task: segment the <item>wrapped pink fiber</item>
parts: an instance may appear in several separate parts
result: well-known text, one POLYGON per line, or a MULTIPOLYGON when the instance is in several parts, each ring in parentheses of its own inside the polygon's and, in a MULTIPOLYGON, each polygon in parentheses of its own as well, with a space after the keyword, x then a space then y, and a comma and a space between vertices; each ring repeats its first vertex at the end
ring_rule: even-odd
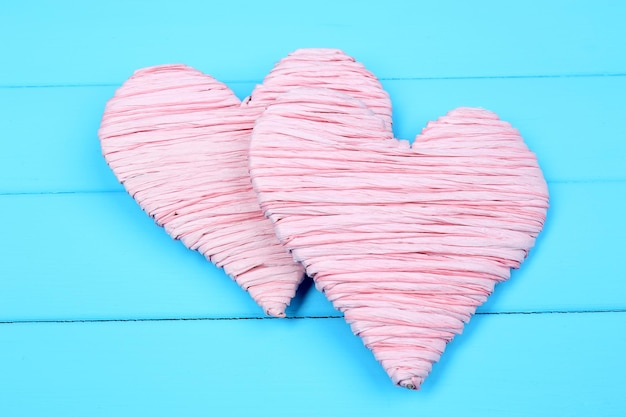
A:
POLYGON ((450 340, 463 329, 465 323, 491 293, 495 284, 508 278, 512 269, 520 266, 543 226, 548 206, 548 190, 534 154, 526 146, 516 129, 485 109, 460 107, 428 125, 412 144, 394 138, 388 125, 367 108, 371 105, 328 89, 302 88, 280 96, 260 117, 253 132, 250 153, 250 174, 263 211, 273 223, 280 240, 315 281, 317 286, 341 312, 397 385, 418 389, 450 340))
POLYGON ((195 69, 182 65, 165 65, 139 70, 121 87, 107 104, 99 132, 102 150, 108 164, 129 193, 149 215, 175 239, 179 239, 188 247, 200 252, 238 282, 269 315, 282 316, 303 277, 301 264, 295 263, 276 238, 272 225, 261 212, 248 175, 248 151, 251 132, 257 117, 281 94, 297 86, 320 86, 346 93, 363 101, 384 123, 389 124, 391 111, 388 95, 383 91, 377 79, 359 63, 340 51, 329 49, 303 49, 292 53, 277 64, 261 85, 256 87, 249 98, 241 102, 228 87, 195 69))

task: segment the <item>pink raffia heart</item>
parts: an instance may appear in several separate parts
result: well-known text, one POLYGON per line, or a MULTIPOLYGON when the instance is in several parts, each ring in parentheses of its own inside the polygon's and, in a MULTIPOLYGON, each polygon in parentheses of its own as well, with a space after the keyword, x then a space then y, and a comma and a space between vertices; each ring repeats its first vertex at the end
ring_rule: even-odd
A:
POLYGON ((304 49, 296 51, 280 61, 260 85, 256 87, 250 97, 241 102, 228 87, 209 76, 185 65, 166 65, 139 70, 120 88, 106 106, 99 132, 103 153, 107 162, 128 192, 150 216, 174 238, 179 239, 188 247, 200 252, 238 282, 269 315, 282 316, 303 277, 303 270, 284 249, 275 236, 271 222, 264 217, 260 209, 248 175, 248 151, 251 132, 257 118, 279 95, 297 86, 321 86, 346 93, 363 101, 386 123, 391 123, 391 108, 388 97, 375 77, 352 58, 337 50, 325 49, 304 49))
POLYGON ((516 129, 484 109, 459 108, 427 126, 412 144, 394 139, 388 128, 356 99, 322 89, 298 89, 279 98, 256 123, 250 149, 250 173, 264 213, 273 221, 278 236, 337 309, 344 313, 355 334, 359 335, 397 385, 418 389, 447 344, 491 293, 496 283, 509 278, 511 268, 519 267, 543 226, 548 205, 548 189, 534 154, 529 151, 516 129))

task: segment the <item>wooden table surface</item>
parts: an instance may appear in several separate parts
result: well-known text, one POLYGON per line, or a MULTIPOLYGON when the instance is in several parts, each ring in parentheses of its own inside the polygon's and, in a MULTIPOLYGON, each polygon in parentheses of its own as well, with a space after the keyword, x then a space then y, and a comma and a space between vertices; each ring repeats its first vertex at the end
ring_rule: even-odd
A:
POLYGON ((123 1, 79 2, 61 0, 53 2, 15 1, 0 5, 0 286, 0 416, 566 416, 626 416, 626 273, 623 264, 626 236, 626 5, 618 1, 418 2, 390 0, 373 3, 354 1, 123 1), (288 312, 290 319, 270 319, 223 272, 167 236, 127 195, 103 160, 96 134, 106 101, 135 68, 182 61, 225 81, 243 99, 281 57, 300 47, 339 47, 363 63, 381 79, 394 104, 394 131, 398 137, 413 138, 427 122, 458 106, 480 106, 494 111, 517 127, 539 160, 549 184, 551 203, 547 223, 527 261, 493 295, 446 351, 419 392, 396 388, 336 310, 306 281, 288 312))

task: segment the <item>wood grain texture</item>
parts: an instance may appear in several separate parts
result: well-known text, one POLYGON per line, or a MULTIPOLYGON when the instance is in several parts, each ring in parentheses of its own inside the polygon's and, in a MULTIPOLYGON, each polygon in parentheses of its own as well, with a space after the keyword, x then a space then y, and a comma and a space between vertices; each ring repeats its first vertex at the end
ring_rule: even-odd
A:
POLYGON ((0 416, 194 415, 339 415, 622 416, 625 410, 626 288, 621 262, 626 233, 623 211, 626 193, 626 106, 625 3, 613 0, 500 3, 494 0, 438 2, 392 0, 374 3, 324 1, 308 4, 275 0, 263 2, 139 1, 87 3, 30 1, 3 3, 0 14, 0 217, 0 416), (243 99, 281 57, 301 47, 336 47, 354 56, 381 78, 394 103, 394 131, 398 137, 413 138, 427 122, 458 106, 479 106, 494 111, 517 127, 538 158, 550 185, 551 203, 546 226, 527 262, 499 287, 458 339, 454 340, 420 392, 410 392, 393 387, 378 364, 340 318, 319 318, 339 315, 317 290, 303 287, 287 315, 307 317, 283 321, 264 319, 261 311, 224 273, 171 239, 148 218, 123 191, 101 156, 96 134, 107 99, 137 67, 182 61, 225 81, 243 99))

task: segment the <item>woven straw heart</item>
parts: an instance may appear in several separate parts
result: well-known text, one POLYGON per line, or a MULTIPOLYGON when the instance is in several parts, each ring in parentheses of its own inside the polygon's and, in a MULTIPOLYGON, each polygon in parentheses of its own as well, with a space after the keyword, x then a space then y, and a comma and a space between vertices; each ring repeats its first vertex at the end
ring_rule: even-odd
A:
POLYGON ((322 86, 344 92, 362 100, 386 123, 390 123, 390 103, 378 80, 360 64, 338 50, 320 49, 305 49, 296 51, 281 61, 243 103, 226 86, 207 75, 184 65, 171 65, 146 68, 135 73, 117 92, 107 105, 99 132, 103 153, 109 165, 130 194, 148 214, 174 238, 179 239, 188 247, 199 251, 237 281, 269 315, 282 316, 303 277, 302 266, 295 263, 276 238, 271 223, 261 213, 248 176, 248 151, 251 132, 257 118, 277 96, 297 86, 322 86))
POLYGON ((382 122, 355 99, 323 89, 300 89, 284 95, 256 122, 250 149, 250 173, 264 213, 273 221, 278 236, 337 309, 344 313, 354 332, 361 337, 397 385, 418 389, 452 337, 462 331, 464 324, 491 293, 496 283, 509 278, 511 268, 519 267, 543 226, 548 204, 547 187, 534 155, 528 150, 517 131, 494 114, 482 109, 460 108, 429 124, 410 146, 409 142, 394 139, 382 122))

